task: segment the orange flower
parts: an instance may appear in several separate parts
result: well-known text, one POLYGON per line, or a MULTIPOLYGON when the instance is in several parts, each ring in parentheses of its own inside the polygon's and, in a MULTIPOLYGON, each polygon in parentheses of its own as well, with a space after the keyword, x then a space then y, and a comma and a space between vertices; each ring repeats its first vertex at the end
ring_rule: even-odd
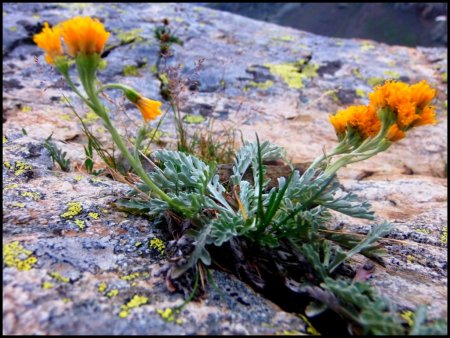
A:
POLYGON ((50 64, 54 64, 55 57, 62 55, 63 51, 61 43, 61 30, 57 27, 50 28, 48 22, 45 22, 42 32, 37 34, 33 36, 33 40, 39 47, 44 49, 46 53, 45 58, 46 62, 50 64))
POLYGON ((75 17, 62 23, 62 35, 67 46, 69 54, 74 57, 80 52, 87 54, 98 53, 96 54, 101 54, 110 33, 106 31, 102 23, 97 20, 90 17, 75 17))
POLYGON ((364 139, 370 136, 375 136, 381 128, 381 123, 378 118, 375 111, 370 107, 360 105, 362 106, 351 106, 344 110, 339 110, 335 116, 330 115, 330 121, 336 130, 337 134, 342 134, 346 132, 347 126, 350 126, 357 130, 361 137, 364 139))
POLYGON ((142 96, 139 96, 136 101, 137 102, 134 102, 140 111, 145 121, 153 120, 157 118, 162 112, 161 113, 160 107, 162 104, 161 102, 148 99, 142 96))
POLYGON ((386 137, 389 141, 394 142, 399 140, 405 137, 405 132, 399 129, 397 124, 395 124, 391 126, 386 136, 386 137))
POLYGON ((436 122, 433 109, 428 106, 436 94, 436 90, 431 88, 426 81, 422 81, 416 84, 410 86, 402 82, 388 81, 384 85, 376 87, 374 92, 369 95, 370 101, 370 105, 375 110, 381 109, 387 107, 396 114, 398 127, 402 130, 407 130, 412 127, 427 124, 431 124, 436 122))

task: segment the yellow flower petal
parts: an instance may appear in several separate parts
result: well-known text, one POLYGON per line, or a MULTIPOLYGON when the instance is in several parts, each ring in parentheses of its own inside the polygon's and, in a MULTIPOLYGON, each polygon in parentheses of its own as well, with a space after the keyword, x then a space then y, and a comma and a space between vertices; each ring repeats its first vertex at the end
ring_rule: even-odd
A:
POLYGON ((135 103, 141 112, 142 115, 145 121, 153 120, 157 118, 162 112, 161 113, 160 107, 162 103, 158 101, 151 100, 141 96, 140 95, 135 103))

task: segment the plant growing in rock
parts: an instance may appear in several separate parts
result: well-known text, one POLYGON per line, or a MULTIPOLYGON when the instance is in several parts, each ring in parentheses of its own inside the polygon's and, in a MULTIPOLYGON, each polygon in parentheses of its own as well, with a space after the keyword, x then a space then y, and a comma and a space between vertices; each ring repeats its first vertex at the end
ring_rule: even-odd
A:
POLYGON ((97 85, 96 73, 101 61, 100 54, 109 35, 99 21, 86 17, 76 17, 51 28, 46 24, 42 33, 35 36, 35 42, 46 51, 46 61, 55 66, 82 101, 100 117, 115 143, 142 181, 130 194, 131 203, 126 205, 153 217, 166 217, 175 240, 166 248, 169 264, 166 278, 169 287, 189 289, 195 274, 195 285, 204 284, 205 268, 213 263, 222 264, 263 292, 279 282, 295 294, 305 312, 318 314, 328 308, 343 317, 352 324, 352 333, 377 334, 432 333, 444 331, 445 325, 439 321, 430 326, 425 323, 424 309, 418 308, 413 328, 407 329, 393 307, 363 282, 369 273, 352 282, 344 278, 343 264, 357 253, 381 262, 382 247, 375 242, 388 233, 392 226, 387 222, 373 224, 370 232, 364 237, 330 230, 327 225, 331 218, 331 210, 358 218, 373 220, 374 216, 367 202, 360 202, 354 194, 341 192, 335 174, 346 165, 367 159, 387 149, 396 141, 404 137, 410 128, 435 123, 434 109, 429 105, 436 92, 425 82, 409 85, 399 82, 388 82, 374 89, 368 106, 348 107, 330 118, 339 139, 338 145, 329 152, 318 156, 304 172, 292 169, 288 177, 279 177, 274 187, 266 177, 266 161, 286 159, 283 149, 266 141, 246 142, 236 154, 229 181, 221 182, 214 163, 206 163, 194 156, 180 151, 157 150, 149 160, 155 169, 149 172, 145 171, 138 155, 139 140, 133 154, 129 151, 122 137, 114 127, 99 94, 108 89, 119 89, 142 113, 144 120, 154 120, 160 113, 160 103, 146 98, 130 87, 120 84, 97 85), (70 57, 74 58, 84 93, 79 92, 69 75, 69 58, 62 53, 61 36, 64 40, 70 57), (152 198, 140 199, 142 193, 148 194, 152 198))

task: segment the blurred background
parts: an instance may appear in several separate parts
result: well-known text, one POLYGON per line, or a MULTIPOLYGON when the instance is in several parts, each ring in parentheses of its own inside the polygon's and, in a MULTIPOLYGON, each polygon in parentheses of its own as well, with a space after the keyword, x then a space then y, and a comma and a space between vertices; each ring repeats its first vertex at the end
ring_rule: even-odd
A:
POLYGON ((359 38, 370 39, 392 45, 438 47, 447 47, 447 3, 195 3, 198 5, 239 14, 245 16, 326 36, 344 38, 359 38))

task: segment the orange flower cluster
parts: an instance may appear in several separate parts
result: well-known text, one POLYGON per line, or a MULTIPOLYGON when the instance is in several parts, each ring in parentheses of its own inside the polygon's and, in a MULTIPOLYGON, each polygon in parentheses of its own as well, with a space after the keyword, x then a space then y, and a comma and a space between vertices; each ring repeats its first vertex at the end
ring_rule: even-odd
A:
POLYGON ((44 24, 44 28, 42 32, 34 36, 33 40, 38 46, 46 51, 45 59, 50 64, 54 64, 54 57, 63 55, 63 51, 61 43, 61 37, 63 38, 68 50, 68 54, 75 58, 78 53, 92 54, 94 53, 101 54, 110 33, 106 31, 102 23, 97 20, 90 17, 75 17, 50 28, 47 22, 44 24))
POLYGON ((381 122, 377 113, 381 109, 389 109, 396 115, 396 120, 389 130, 386 136, 390 141, 396 141, 405 137, 405 132, 413 127, 423 125, 436 123, 434 107, 428 106, 436 94, 436 90, 431 88, 425 80, 411 86, 403 82, 389 81, 381 86, 377 86, 374 92, 369 94, 370 102, 368 106, 352 106, 344 110, 340 110, 335 116, 330 115, 330 121, 339 135, 344 134, 348 126, 352 127, 357 130, 360 135, 363 139, 377 135, 381 128, 381 122))

